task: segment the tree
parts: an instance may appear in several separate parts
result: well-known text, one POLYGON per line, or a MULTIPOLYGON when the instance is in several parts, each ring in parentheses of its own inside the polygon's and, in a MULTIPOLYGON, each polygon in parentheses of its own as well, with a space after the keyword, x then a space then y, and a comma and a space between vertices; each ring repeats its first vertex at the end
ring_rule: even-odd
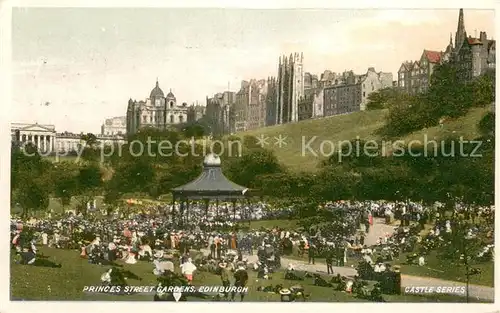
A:
POLYGON ((230 164, 228 172, 229 176, 237 183, 245 186, 252 187, 255 185, 257 175, 273 174, 282 172, 282 168, 273 152, 265 149, 260 148, 258 149, 253 149, 245 153, 240 158, 234 158, 230 164))
POLYGON ((495 99, 495 77, 496 75, 494 70, 490 70, 473 80, 472 84, 472 88, 474 103, 475 106, 485 106, 494 103, 495 99))
POLYGON ((452 63, 447 62, 436 66, 435 67, 430 81, 430 85, 428 93, 428 102, 432 105, 428 107, 433 109, 434 113, 433 115, 438 118, 445 116, 454 117, 459 117, 465 115, 474 103, 472 90, 469 84, 466 84, 461 78, 459 69, 452 63))
POLYGON ((113 184, 117 181, 112 180, 107 182, 104 188, 104 202, 106 205, 106 212, 108 216, 109 216, 119 202, 123 195, 119 187, 113 184))
POLYGON ((492 112, 487 112, 483 117, 478 124, 478 129, 480 133, 484 136, 490 136, 494 134, 495 128, 495 114, 492 112))
POLYGON ((194 139, 202 138, 205 134, 205 128, 200 124, 196 123, 192 123, 185 126, 182 130, 182 132, 185 138, 196 138, 194 139))
POLYGON ((77 184, 76 177, 71 176, 67 176, 59 179, 55 181, 55 185, 54 196, 59 199, 63 208, 67 207, 71 204, 72 196, 76 195, 77 189, 77 184))
POLYGON ((78 190, 77 187, 77 177, 79 173, 79 167, 77 163, 71 162, 58 162, 49 173, 51 174, 46 176, 52 181, 53 188, 52 186, 53 195, 58 198, 62 205, 63 209, 71 204, 72 197, 76 195, 78 190))
POLYGON ((367 110, 375 110, 386 109, 394 104, 399 102, 407 98, 407 95, 398 88, 394 87, 388 87, 372 92, 368 96, 368 101, 366 105, 367 110))
POLYGON ((103 185, 101 169, 98 164, 89 164, 80 168, 78 175, 76 179, 76 186, 81 200, 77 208, 79 212, 86 214, 86 205, 91 201, 97 196, 99 190, 103 185))
POLYGON ((20 204, 23 209, 22 216, 24 218, 32 214, 33 212, 42 211, 48 208, 49 204, 49 190, 46 189, 43 184, 36 180, 32 180, 20 186, 17 194, 16 201, 20 204))
POLYGON ((89 133, 85 134, 81 134, 80 138, 84 143, 86 147, 90 147, 93 148, 97 146, 99 142, 98 141, 97 136, 92 133, 89 133))

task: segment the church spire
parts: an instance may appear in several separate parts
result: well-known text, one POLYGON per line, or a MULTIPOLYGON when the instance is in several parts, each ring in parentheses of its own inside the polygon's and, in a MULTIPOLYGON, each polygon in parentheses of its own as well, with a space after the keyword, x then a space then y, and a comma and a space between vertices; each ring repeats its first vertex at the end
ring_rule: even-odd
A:
POLYGON ((463 43, 466 37, 465 25, 464 20, 464 16, 463 9, 459 9, 459 16, 458 20, 457 31, 455 35, 455 50, 459 50, 463 43))
POLYGON ((450 31, 450 41, 449 42, 450 46, 453 46, 452 34, 450 31))
POLYGON ((160 87, 159 86, 158 76, 156 79, 156 87, 160 87))

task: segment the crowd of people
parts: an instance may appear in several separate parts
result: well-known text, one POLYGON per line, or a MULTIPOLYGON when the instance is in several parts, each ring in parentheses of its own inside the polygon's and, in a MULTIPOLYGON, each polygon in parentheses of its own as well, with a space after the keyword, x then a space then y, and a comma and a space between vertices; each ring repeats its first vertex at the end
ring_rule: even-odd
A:
MULTIPOLYGON (((398 257, 400 252, 413 252, 416 243, 427 242, 423 246, 431 249, 433 241, 451 230, 450 222, 441 221, 436 209, 439 205, 429 208, 415 203, 367 202, 356 202, 340 201, 327 204, 326 209, 341 209, 350 213, 358 231, 350 236, 341 238, 311 229, 279 229, 247 230, 235 227, 238 220, 255 220, 289 214, 291 209, 270 210, 267 204, 260 202, 252 206, 248 203, 235 207, 231 204, 222 203, 216 206, 210 205, 208 213, 204 205, 190 205, 189 223, 181 223, 171 216, 178 214, 179 204, 166 205, 168 214, 134 214, 126 217, 117 215, 102 219, 70 213, 56 219, 11 220, 11 244, 19 257, 17 261, 21 264, 60 267, 65 265, 52 263, 43 258, 37 256, 37 245, 63 249, 78 249, 81 257, 87 259, 89 263, 113 266, 101 278, 103 283, 112 284, 120 277, 116 261, 121 260, 128 265, 143 261, 152 263, 154 275, 164 278, 180 271, 186 284, 190 284, 197 272, 205 270, 220 275, 222 286, 245 286, 248 279, 247 269, 255 271, 259 279, 267 279, 281 267, 281 260, 284 255, 307 255, 310 264, 314 264, 317 257, 325 257, 328 274, 334 274, 334 267, 345 265, 348 257, 359 257, 370 267, 362 275, 372 275, 390 270, 389 262, 398 257), (389 224, 396 219, 401 220, 394 233, 389 233, 379 239, 374 246, 365 245, 365 237, 373 223, 373 216, 384 217, 389 224), (421 228, 430 220, 438 221, 425 239, 419 236, 421 228), (203 256, 194 258, 193 251, 203 251, 203 256), (238 217, 233 221, 224 218, 231 213, 238 217), (257 254, 256 262, 248 262, 249 256, 257 254), (179 270, 174 269, 178 262, 179 270), (376 261, 371 259, 376 254, 376 261)), ((425 262, 425 251, 418 251, 407 260, 422 266, 425 262)), ((235 299, 235 292, 224 292, 218 295, 221 299, 235 299)), ((494 248, 489 244, 483 253, 490 256, 494 248)), ((172 295, 159 294, 154 299, 163 299, 172 295)), ((244 293, 239 297, 243 301, 244 293)))

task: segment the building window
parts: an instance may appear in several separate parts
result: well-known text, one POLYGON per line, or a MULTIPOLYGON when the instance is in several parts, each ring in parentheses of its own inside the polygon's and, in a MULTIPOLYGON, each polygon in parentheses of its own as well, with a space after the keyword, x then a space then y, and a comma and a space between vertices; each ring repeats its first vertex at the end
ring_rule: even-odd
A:
POLYGON ((147 116, 143 116, 143 122, 146 123, 147 123, 147 116))
POLYGON ((170 123, 174 123, 174 116, 172 115, 170 115, 170 123))
POLYGON ((172 109, 173 105, 173 101, 170 101, 170 106, 172 109))

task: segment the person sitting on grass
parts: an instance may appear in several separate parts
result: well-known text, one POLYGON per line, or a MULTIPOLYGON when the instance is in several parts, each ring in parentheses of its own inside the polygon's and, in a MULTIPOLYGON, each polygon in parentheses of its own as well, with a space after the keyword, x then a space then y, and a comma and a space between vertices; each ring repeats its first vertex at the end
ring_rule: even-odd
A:
POLYGON ((314 276, 313 284, 316 286, 323 287, 332 287, 332 284, 326 281, 323 277, 318 274, 313 274, 314 276))
POLYGON ((290 263, 287 268, 284 276, 285 280, 304 280, 304 278, 296 274, 298 273, 295 270, 294 265, 290 263))
POLYGON ((25 265, 29 265, 41 267, 62 268, 62 265, 43 258, 40 259, 36 257, 36 254, 30 246, 30 248, 26 247, 23 247, 22 251, 18 253, 19 259, 15 262, 18 264, 25 265))
POLYGON ((270 279, 269 272, 267 265, 260 265, 258 270, 257 277, 257 278, 262 279, 270 279))

